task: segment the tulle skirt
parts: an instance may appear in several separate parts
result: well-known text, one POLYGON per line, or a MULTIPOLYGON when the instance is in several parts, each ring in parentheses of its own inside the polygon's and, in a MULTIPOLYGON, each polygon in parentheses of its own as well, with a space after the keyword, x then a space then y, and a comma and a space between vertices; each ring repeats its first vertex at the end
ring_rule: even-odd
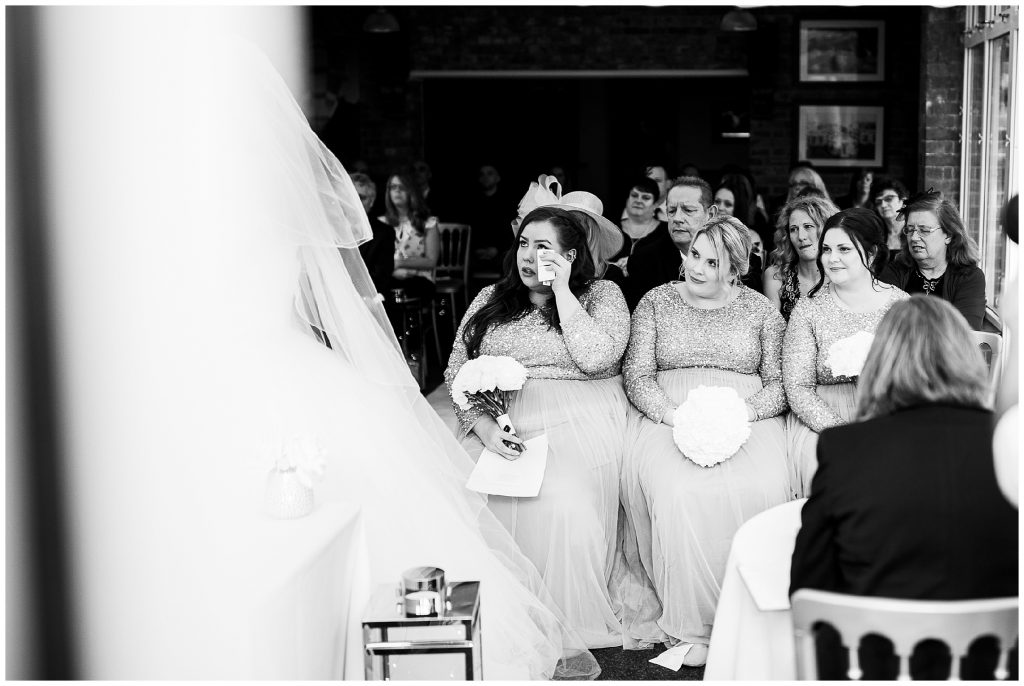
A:
POLYGON ((316 487, 317 501, 351 501, 362 505, 375 583, 398 582, 402 571, 415 566, 443 567, 449 580, 480 580, 483 674, 487 680, 510 680, 595 677, 601 671, 578 635, 571 631, 536 570, 487 507, 484 496, 464 488, 473 462, 440 419, 415 390, 384 389, 364 382, 353 375, 341 380, 321 377, 302 387, 304 395, 294 398, 295 404, 307 408, 296 418, 316 428, 320 442, 330 450, 325 481, 316 487), (344 388, 347 401, 341 408, 325 396, 338 397, 337 388, 344 388))
MULTIPOLYGON (((733 535, 748 518, 789 499, 785 422, 779 417, 753 422, 751 436, 733 457, 709 469, 685 459, 673 440, 672 428, 634 412, 629 430, 632 441, 625 455, 621 479, 621 497, 626 519, 623 529, 623 573, 616 576, 623 605, 624 645, 629 649, 639 643, 665 640, 707 644, 733 535)), ((700 385, 732 387, 744 398, 763 388, 759 376, 714 369, 691 368, 659 372, 658 381, 675 403, 682 403, 690 390, 700 385)))
MULTIPOLYGON (((581 636, 588 648, 621 646, 620 628, 609 590, 615 551, 618 504, 618 475, 622 457, 629 406, 620 375, 609 379, 585 381, 529 379, 522 390, 515 394, 508 413, 519 435, 526 440, 547 433, 550 449, 540 494, 534 498, 489 497, 488 507, 513 536, 523 553, 536 565, 549 591, 564 613, 569 626, 581 636)), ((470 455, 478 456, 483 446, 472 432, 463 443, 470 455)))
MULTIPOLYGON (((790 480, 794 498, 801 498, 810 496, 812 480, 817 469, 816 447, 819 435, 805 424, 794 412, 790 412, 786 417, 789 446, 790 472, 790 480)), ((856 383, 842 383, 836 384, 818 385, 816 390, 818 395, 847 422, 851 422, 856 412, 856 383)))

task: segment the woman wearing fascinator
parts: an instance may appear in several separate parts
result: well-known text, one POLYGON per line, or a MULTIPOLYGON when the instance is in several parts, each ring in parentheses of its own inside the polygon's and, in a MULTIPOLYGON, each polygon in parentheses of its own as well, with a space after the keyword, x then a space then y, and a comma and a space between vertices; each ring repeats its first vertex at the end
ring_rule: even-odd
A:
POLYGON ((796 497, 807 497, 817 466, 816 449, 818 435, 823 429, 848 423, 854 415, 856 407, 856 383, 878 324, 893 304, 909 296, 901 289, 878 281, 877 275, 888 259, 885 229, 882 219, 872 211, 862 208, 850 208, 828 218, 819 236, 817 266, 820 278, 807 297, 798 300, 790 316, 783 347, 783 378, 787 397, 792 411, 788 419, 788 433, 792 488, 796 497))
MULTIPOLYGON (((326 453, 326 471, 316 491, 318 502, 342 501, 362 506, 374 583, 397 581, 405 568, 426 565, 441 566, 450 578, 481 580, 482 632, 487 636, 483 670, 489 679, 593 678, 601 671, 577 634, 569 629, 534 567, 488 508, 484 497, 464 487, 474 463, 420 393, 408 370, 357 247, 373 235, 365 212, 346 170, 314 134, 281 77, 260 52, 242 41, 221 42, 204 66, 219 78, 208 90, 184 94, 179 101, 195 109, 194 121, 207 122, 208 112, 219 113, 221 126, 206 132, 195 125, 197 154, 219 187, 193 180, 193 192, 218 204, 187 232, 201 238, 210 255, 196 260, 195 278, 208 278, 218 290, 189 302, 215 322, 217 334, 202 337, 228 395, 216 399, 227 409, 214 414, 219 434, 237 439, 233 452, 268 425, 313 437, 326 453), (232 317, 222 316, 228 304, 232 317)), ((559 258, 564 283, 569 261, 559 258)), ((586 263, 585 244, 575 250, 586 263)))
POLYGON ((535 498, 489 497, 488 505, 540 572, 571 627, 591 648, 621 646, 620 630, 608 586, 614 560, 618 505, 618 475, 628 403, 622 388, 619 364, 629 336, 629 314, 618 286, 597 278, 593 251, 601 264, 615 250, 616 227, 586 206, 591 194, 575 193, 560 199, 546 187, 543 176, 520 205, 521 218, 516 226, 515 249, 506 254, 502 279, 478 293, 461 323, 445 378, 450 388, 464 363, 482 355, 511 356, 527 369, 527 381, 511 402, 508 414, 519 435, 504 432, 494 419, 479 411, 455 408, 465 449, 474 457, 486 448, 508 459, 517 459, 519 452, 508 446, 546 434, 548 441, 547 466, 539 495, 535 498), (555 271, 551 282, 541 281, 542 269, 549 266, 555 271), (576 216, 576 212, 586 215, 591 234, 576 216))
POLYGON ((632 316, 631 337, 622 367, 627 395, 637 409, 630 418, 621 479, 621 498, 626 519, 623 552, 628 574, 618 580, 624 604, 623 631, 627 649, 669 640, 685 665, 698 666, 705 663, 719 592, 733 535, 747 518, 789 499, 784 413, 787 407, 782 385, 781 352, 785 321, 766 297, 740 283, 749 266, 751 240, 746 226, 732 216, 715 216, 696 232, 684 261, 687 279, 657 286, 641 298, 632 316), (713 405, 699 399, 708 389, 724 400, 713 405), (708 413, 707 422, 687 419, 691 411, 708 413), (707 426, 708 441, 691 441, 707 426))

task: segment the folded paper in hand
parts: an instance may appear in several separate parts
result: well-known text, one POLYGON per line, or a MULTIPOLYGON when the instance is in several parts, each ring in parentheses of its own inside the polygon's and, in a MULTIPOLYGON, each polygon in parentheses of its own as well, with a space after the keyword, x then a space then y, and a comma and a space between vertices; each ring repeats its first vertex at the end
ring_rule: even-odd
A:
POLYGON ((545 472, 548 449, 548 440, 545 434, 524 442, 526 449, 518 459, 509 460, 486 448, 482 452, 466 484, 469 489, 486 494, 516 497, 536 497, 539 493, 545 472))

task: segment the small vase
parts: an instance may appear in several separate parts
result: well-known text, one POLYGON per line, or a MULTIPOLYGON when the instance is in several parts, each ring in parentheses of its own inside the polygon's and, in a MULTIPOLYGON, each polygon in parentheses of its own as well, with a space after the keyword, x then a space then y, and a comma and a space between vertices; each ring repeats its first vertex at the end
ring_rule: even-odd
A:
POLYGON ((264 495, 264 511, 270 516, 281 519, 288 519, 301 517, 310 513, 314 506, 314 496, 313 489, 303 484, 299 479, 295 468, 282 469, 274 468, 268 473, 264 495))

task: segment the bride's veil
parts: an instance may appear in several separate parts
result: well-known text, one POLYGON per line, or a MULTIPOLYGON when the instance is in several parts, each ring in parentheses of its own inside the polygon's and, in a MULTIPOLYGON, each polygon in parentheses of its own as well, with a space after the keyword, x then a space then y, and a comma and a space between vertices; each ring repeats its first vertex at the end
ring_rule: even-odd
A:
MULTIPOLYGON (((329 350, 330 364, 344 365, 392 400, 379 410, 392 416, 399 430, 410 437, 409 456, 427 480, 422 500, 390 503, 393 508, 416 507, 413 502, 442 504, 455 510, 474 532, 478 532, 502 568, 533 597, 524 613, 530 617, 533 632, 542 631, 546 645, 534 647, 549 663, 530 674, 536 678, 591 678, 599 672, 596 661, 566 624, 534 567, 487 508, 484 498, 464 487, 473 462, 421 394, 407 366, 357 247, 372 237, 367 217, 351 180, 339 161, 314 134, 284 81, 261 52, 239 38, 216 47, 222 63, 206 67, 225 70, 224 92, 210 92, 211 101, 223 105, 216 114, 206 110, 201 116, 220 116, 232 139, 214 141, 222 154, 204 167, 196 186, 202 193, 224 193, 217 179, 230 174, 238 183, 228 184, 226 203, 212 203, 226 209, 223 226, 240 226, 253 233, 218 239, 249 242, 255 252, 251 265, 235 265, 253 272, 250 282, 261 284, 267 307, 265 316, 257 307, 248 308, 252 317, 266 316, 266 330, 280 326, 297 328, 329 350), (290 321, 273 314, 290 282, 290 321)), ((426 512, 407 512, 406 517, 427 516, 426 512)), ((538 656, 520 655, 525 664, 538 656)), ((370 454, 345 459, 376 459, 370 454)), ((491 622, 502 621, 491 612, 491 622)))

